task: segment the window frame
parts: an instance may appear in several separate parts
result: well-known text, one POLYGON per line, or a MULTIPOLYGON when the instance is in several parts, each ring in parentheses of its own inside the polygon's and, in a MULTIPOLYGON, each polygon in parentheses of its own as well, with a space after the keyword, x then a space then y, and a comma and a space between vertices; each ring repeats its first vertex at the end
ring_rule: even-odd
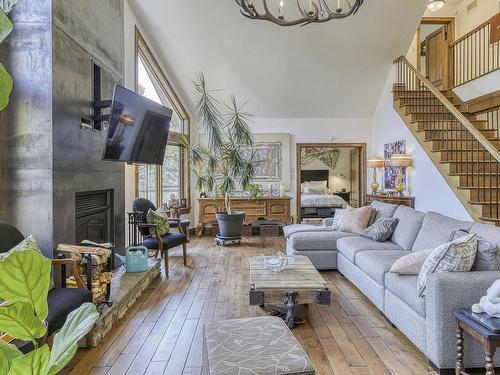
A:
MULTIPOLYGON (((190 138, 190 119, 189 115, 169 81, 163 72, 157 60, 151 51, 145 40, 137 27, 135 27, 135 44, 134 67, 134 89, 138 93, 138 66, 140 57, 148 72, 152 75, 150 78, 155 80, 163 94, 172 105, 172 109, 179 117, 181 121, 180 125, 181 132, 170 131, 169 135, 168 144, 181 147, 181 165, 180 190, 186 199, 189 207, 191 199, 190 194, 190 174, 188 156, 187 151, 182 148, 181 141, 182 137, 190 138)), ((162 166, 156 166, 156 202, 152 202, 158 206, 163 203, 162 188, 162 166)), ((135 190, 134 194, 137 198, 139 191, 139 166, 135 164, 135 190)))

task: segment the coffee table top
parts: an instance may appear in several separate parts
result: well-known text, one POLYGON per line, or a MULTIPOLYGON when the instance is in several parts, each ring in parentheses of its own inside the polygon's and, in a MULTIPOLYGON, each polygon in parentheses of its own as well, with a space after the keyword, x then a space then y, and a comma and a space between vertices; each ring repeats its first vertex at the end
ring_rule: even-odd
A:
POLYGON ((250 280, 250 284, 257 290, 273 289, 292 290, 325 290, 327 283, 306 256, 294 256, 295 262, 287 269, 281 272, 273 272, 268 270, 262 262, 261 257, 258 256, 249 258, 250 280))

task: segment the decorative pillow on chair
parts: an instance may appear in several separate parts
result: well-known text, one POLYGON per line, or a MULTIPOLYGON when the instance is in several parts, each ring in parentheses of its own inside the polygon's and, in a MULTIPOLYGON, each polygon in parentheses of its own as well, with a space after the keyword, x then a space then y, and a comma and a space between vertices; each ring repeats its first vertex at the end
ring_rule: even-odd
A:
POLYGON ((336 209, 334 215, 332 223, 332 229, 337 230, 339 230, 341 222, 342 222, 346 209, 336 209))
POLYGON ((398 259, 392 266, 389 272, 395 273, 404 276, 412 276, 419 275, 423 265, 427 258, 435 249, 429 249, 423 250, 415 251, 398 259))
POLYGON ((371 206, 367 206, 359 208, 355 208, 348 206, 345 210, 345 212, 339 228, 340 231, 359 234, 368 226, 373 210, 371 206))
POLYGON ((399 218, 380 218, 374 223, 360 233, 361 236, 367 238, 380 242, 384 242, 388 240, 394 231, 399 221, 399 218))
POLYGON ((474 233, 465 236, 438 246, 427 258, 423 265, 418 277, 417 288, 417 292, 420 297, 424 296, 427 283, 427 276, 436 272, 467 272, 471 270, 476 256, 478 244, 477 237, 474 233))
MULTIPOLYGON (((496 271, 500 270, 497 257, 498 247, 488 241, 478 236, 478 245, 477 252, 474 264, 471 270, 478 271, 496 271)), ((448 241, 451 241, 465 236, 470 233, 464 230, 457 230, 452 233, 448 241)))
MULTIPOLYGON (((150 208, 147 213, 147 223, 156 225, 158 229, 159 234, 162 235, 169 233, 170 229, 169 220, 168 216, 166 212, 162 207, 154 211, 150 208)), ((151 233, 154 234, 154 230, 152 230, 151 233)))

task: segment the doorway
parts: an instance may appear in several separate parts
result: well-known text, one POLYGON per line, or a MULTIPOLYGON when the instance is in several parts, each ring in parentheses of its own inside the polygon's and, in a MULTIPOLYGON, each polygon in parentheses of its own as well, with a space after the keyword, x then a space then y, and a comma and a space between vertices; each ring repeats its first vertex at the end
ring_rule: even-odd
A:
POLYGON ((344 208, 348 205, 355 207, 359 207, 364 205, 366 189, 366 144, 330 143, 298 143, 297 148, 297 214, 298 222, 320 222, 322 218, 332 217, 338 208, 344 208))
POLYGON ((455 19, 451 17, 424 17, 417 32, 416 40, 417 46, 417 67, 432 84, 439 89, 444 90, 450 88, 450 80, 449 78, 452 73, 450 66, 449 46, 455 40, 455 19))

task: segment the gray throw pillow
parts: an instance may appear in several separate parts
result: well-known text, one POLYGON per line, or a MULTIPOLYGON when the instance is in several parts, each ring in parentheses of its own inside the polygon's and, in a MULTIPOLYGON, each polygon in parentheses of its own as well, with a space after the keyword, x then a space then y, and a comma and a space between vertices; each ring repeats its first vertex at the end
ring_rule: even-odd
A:
MULTIPOLYGON (((495 245, 488 241, 478 236, 478 246, 476 258, 474 264, 472 268, 473 271, 496 271, 500 270, 497 257, 498 248, 495 245)), ((457 230, 452 233, 448 241, 452 241, 461 237, 463 237, 469 234, 466 230, 457 230)))
POLYGON ((336 209, 334 215, 332 222, 332 229, 335 230, 339 230, 341 224, 346 210, 344 209, 336 209))
POLYGON ((380 242, 384 242, 388 240, 394 231, 399 221, 399 218, 381 218, 377 220, 377 221, 367 228, 363 230, 360 234, 363 237, 371 239, 380 242))
POLYGON ((419 297, 424 296, 427 285, 427 277, 431 274, 437 272, 467 272, 471 270, 477 253, 477 238, 475 234, 470 234, 455 240, 439 245, 427 258, 422 267, 417 280, 417 293, 419 297))

